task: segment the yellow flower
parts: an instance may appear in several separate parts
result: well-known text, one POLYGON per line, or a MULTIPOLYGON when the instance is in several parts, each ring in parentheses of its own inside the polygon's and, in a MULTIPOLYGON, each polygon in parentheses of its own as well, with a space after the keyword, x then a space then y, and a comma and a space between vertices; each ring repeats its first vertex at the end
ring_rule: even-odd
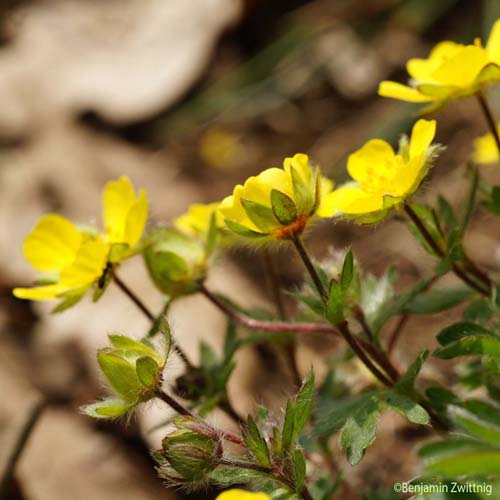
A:
POLYGON ((47 214, 40 219, 30 234, 26 238, 23 245, 23 252, 26 259, 37 271, 48 273, 47 284, 30 288, 16 288, 13 292, 16 297, 24 299, 37 300, 44 300, 53 299, 57 297, 73 298, 81 297, 102 274, 105 266, 110 246, 101 241, 92 240, 90 235, 82 232, 69 220, 56 214, 47 214))
POLYGON ((423 112, 429 112, 437 109, 452 99, 473 95, 486 85, 500 81, 500 20, 497 20, 492 29, 486 47, 482 47, 480 39, 476 39, 474 45, 463 45, 448 41, 439 42, 432 50, 427 59, 410 59, 407 64, 407 70, 411 78, 409 87, 392 81, 384 81, 380 83, 378 95, 416 103, 432 103, 423 112))
POLYGON ((333 183, 327 179, 320 176, 319 169, 311 165, 306 154, 297 154, 292 158, 285 158, 284 163, 284 168, 270 168, 262 172, 257 176, 250 177, 243 185, 236 185, 232 195, 227 197, 221 202, 219 210, 225 220, 226 225, 230 230, 239 235, 252 238, 272 237, 280 239, 286 239, 302 231, 311 217, 315 215, 322 198, 332 189, 333 183))
POLYGON ((103 219, 105 231, 103 238, 111 247, 109 261, 117 262, 133 254, 134 250, 142 236, 147 219, 149 205, 145 191, 141 189, 137 197, 134 193, 134 188, 130 180, 123 175, 119 180, 107 182, 103 192, 103 219))
POLYGON ((115 265, 121 260, 133 254, 142 235, 147 218, 148 204, 146 196, 142 190, 137 198, 130 180, 125 176, 116 181, 111 181, 105 187, 103 194, 103 216, 105 228, 104 234, 79 228, 69 220, 59 215, 49 214, 42 217, 23 243, 23 254, 34 269, 42 273, 41 285, 30 288, 16 288, 13 292, 17 298, 35 300, 45 300, 63 298, 63 302, 57 307, 62 309, 77 302, 86 292, 93 285, 102 277, 109 262, 115 265))
POLYGON ((378 139, 370 140, 360 149, 349 156, 347 167, 350 175, 354 180, 345 184, 326 196, 319 209, 319 215, 324 217, 335 216, 354 217, 365 223, 374 222, 381 219, 389 209, 402 203, 416 191, 429 169, 431 161, 440 146, 430 144, 435 136, 436 122, 421 119, 413 126, 410 142, 405 135, 401 139, 399 152, 395 153, 392 147, 385 141, 378 139))
POLYGON ((194 204, 189 207, 188 211, 175 219, 174 222, 175 227, 187 234, 199 237, 205 237, 209 231, 212 217, 215 217, 215 224, 218 229, 224 227, 224 222, 221 214, 218 212, 219 202, 213 202, 215 203, 203 204, 194 204))
MULTIPOLYGON (((497 145, 492 133, 488 133, 484 135, 475 139, 474 142, 473 160, 477 163, 499 163, 499 153, 497 145)), ((500 133, 500 125, 497 125, 498 132, 500 133)))
POLYGON ((215 500, 271 500, 269 495, 262 493, 257 493, 249 492, 244 490, 236 489, 231 489, 220 494, 215 500))
POLYGON ((226 170, 237 165, 240 158, 244 156, 244 148, 237 135, 223 129, 217 128, 211 128, 205 132, 201 138, 199 151, 202 158, 212 167, 217 169, 226 170))

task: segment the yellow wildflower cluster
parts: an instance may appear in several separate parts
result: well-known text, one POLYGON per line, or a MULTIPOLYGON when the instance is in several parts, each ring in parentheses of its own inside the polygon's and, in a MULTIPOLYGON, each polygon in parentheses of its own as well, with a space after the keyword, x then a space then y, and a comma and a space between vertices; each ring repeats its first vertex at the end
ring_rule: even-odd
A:
POLYGON ((131 181, 126 177, 122 177, 118 180, 109 182, 103 192, 103 213, 104 231, 100 232, 86 228, 82 229, 69 220, 59 215, 49 214, 42 217, 24 241, 23 252, 26 259, 37 271, 44 273, 39 281, 41 284, 32 288, 14 288, 14 295, 19 298, 35 300, 44 300, 58 298, 75 302, 84 295, 87 290, 101 278, 108 264, 114 265, 138 251, 137 246, 144 230, 148 213, 148 202, 146 194, 142 189, 136 197, 131 181))
POLYGON ((460 44, 450 41, 443 41, 437 44, 431 51, 428 58, 418 58, 410 59, 407 64, 407 70, 411 78, 409 86, 391 81, 384 81, 379 84, 379 95, 415 103, 432 103, 424 111, 434 111, 450 100, 475 94, 486 86, 500 81, 500 20, 494 24, 485 48, 478 38, 473 45, 466 45, 460 44))

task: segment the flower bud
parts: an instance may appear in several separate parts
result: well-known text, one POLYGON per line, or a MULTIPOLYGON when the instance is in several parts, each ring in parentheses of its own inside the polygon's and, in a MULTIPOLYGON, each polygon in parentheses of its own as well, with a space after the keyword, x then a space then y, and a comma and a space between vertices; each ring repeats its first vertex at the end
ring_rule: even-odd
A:
POLYGON ((144 256, 147 268, 155 284, 162 292, 171 297, 177 297, 193 293, 197 290, 198 284, 205 276, 207 256, 205 247, 198 239, 174 229, 165 229, 157 232, 153 235, 150 245, 145 249, 144 256))
POLYGON ((217 435, 206 425, 190 419, 178 419, 174 422, 177 428, 163 439, 160 454, 160 474, 172 481, 183 482, 194 482, 203 480, 209 472, 216 468, 222 452, 222 447, 217 435))

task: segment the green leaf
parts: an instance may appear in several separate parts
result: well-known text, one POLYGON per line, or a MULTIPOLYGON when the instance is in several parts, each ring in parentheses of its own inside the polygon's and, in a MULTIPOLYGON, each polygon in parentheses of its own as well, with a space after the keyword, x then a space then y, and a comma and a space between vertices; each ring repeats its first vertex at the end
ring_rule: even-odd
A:
POLYGON ((437 336, 438 342, 443 346, 450 344, 465 337, 472 336, 488 336, 495 337, 489 330, 482 326, 477 324, 466 322, 459 322, 443 329, 437 336))
POLYGON ((316 297, 301 293, 302 292, 290 292, 295 298, 304 304, 315 314, 322 317, 324 316, 324 306, 321 300, 316 297))
POLYGON ((420 281, 408 291, 399 295, 397 299, 380 311, 373 323, 372 327, 375 332, 379 332, 382 327, 387 321, 387 320, 393 316, 401 313, 407 304, 411 302, 415 297, 430 286, 434 281, 436 277, 432 277, 420 281))
POLYGON ((330 322, 335 325, 341 323, 344 319, 344 302, 345 296, 340 284, 333 279, 330 284, 330 290, 328 298, 327 307, 327 317, 330 322))
POLYGON ((98 362, 109 383, 118 394, 123 398, 126 403, 135 403, 142 389, 142 385, 137 376, 135 366, 125 359, 116 354, 109 349, 104 349, 99 351, 97 356, 98 362))
POLYGON ((350 248, 345 257, 341 273, 340 282, 341 288, 344 292, 347 291, 351 284, 354 274, 354 261, 353 254, 350 248))
POLYGON ((341 429, 340 441, 342 446, 345 450, 348 459, 352 466, 361 460, 367 447, 375 440, 375 435, 377 420, 380 413, 381 399, 386 394, 373 391, 360 395, 353 399, 340 400, 325 398, 319 401, 317 412, 317 421, 314 432, 326 438, 341 429))
POLYGON ((295 407, 292 401, 288 399, 287 403, 283 425, 282 436, 282 445, 281 447, 284 452, 288 451, 294 443, 294 434, 295 412, 295 407))
POLYGON ((302 490, 305 483, 306 473, 306 464, 303 452, 299 449, 294 449, 292 456, 294 467, 295 490, 299 495, 302 490))
POLYGON ((217 355, 213 349, 206 342, 202 341, 200 343, 200 360, 201 366, 208 370, 219 367, 219 359, 217 355))
POLYGON ((500 450, 475 451, 465 452, 444 458, 431 462, 426 465, 427 470, 450 477, 457 476, 466 476, 487 475, 500 474, 500 450))
POLYGON ((140 357, 136 362, 136 372, 138 377, 142 384, 148 388, 152 389, 157 385, 158 381, 159 367, 156 361, 152 358, 148 356, 140 357))
POLYGON ((340 430, 349 416, 360 414, 362 415, 376 411, 379 406, 379 401, 380 393, 373 391, 348 399, 323 398, 319 400, 317 411, 317 422, 315 426, 315 432, 320 435, 324 436, 328 436, 340 430))
POLYGON ((447 345, 434 351, 432 356, 443 359, 449 359, 460 356, 483 355, 500 356, 500 340, 496 338, 488 336, 470 336, 453 343, 447 345))
POLYGON ((270 475, 268 474, 257 471, 226 466, 222 466, 206 474, 206 478, 216 484, 221 486, 242 485, 251 484, 257 481, 261 481, 266 479, 270 479, 270 475))
POLYGON ((458 221, 454 213, 453 209, 448 202, 441 194, 438 198, 438 210, 439 220, 444 226, 443 230, 447 233, 454 229, 458 226, 458 221))
POLYGON ((492 316, 494 312, 490 299, 486 298, 479 298, 469 303, 467 307, 463 314, 463 319, 467 322, 483 324, 487 323, 492 316))
POLYGON ((63 312, 77 304, 82 298, 86 290, 79 294, 73 294, 66 297, 61 301, 57 305, 57 306, 52 309, 51 313, 55 314, 63 312))
POLYGON ((117 418, 126 414, 132 407, 132 406, 119 399, 108 398, 102 401, 80 407, 81 411, 88 416, 99 419, 108 419, 117 418))
MULTIPOLYGON (((436 222, 434 216, 433 211, 427 207, 422 206, 412 203, 410 208, 412 208, 435 241, 442 241, 442 237, 438 227, 436 226, 436 222)), ((434 250, 430 246, 422 235, 420 231, 413 222, 409 222, 409 228, 413 235, 425 250, 430 254, 434 256, 438 256, 434 250)))
POLYGON ((424 425, 429 423, 430 419, 429 415, 424 408, 409 398, 395 391, 388 391, 386 399, 387 405, 397 412, 405 417, 412 423, 424 425))
POLYGON ((253 201, 245 199, 241 199, 241 204, 250 220, 262 231, 268 233, 275 229, 279 224, 279 223, 273 212, 273 210, 269 207, 253 201))
POLYGON ((429 351, 426 350, 421 352, 414 361, 408 368, 404 375, 401 376, 395 386, 399 392, 404 393, 411 393, 414 387, 415 381, 421 369, 429 354, 429 351))
POLYGON ((271 189, 271 201, 272 211, 277 220, 283 225, 287 225, 293 223, 297 218, 297 208, 293 200, 285 194, 275 189, 271 189))
POLYGON ((259 463, 264 466, 270 466, 269 451, 265 440, 262 436, 255 422, 251 416, 248 416, 247 422, 247 426, 246 431, 243 436, 246 444, 249 449, 253 454, 259 463))
POLYGON ((467 287, 460 286, 455 288, 451 287, 443 289, 434 289, 427 293, 416 296, 403 307, 403 312, 422 314, 431 314, 443 311, 455 307, 474 295, 474 291, 467 287))
POLYGON ((500 410, 486 403, 479 400, 470 400, 459 406, 449 406, 449 412, 452 420, 471 435, 488 443, 496 445, 500 445, 500 410))
POLYGON ((427 397, 433 408, 439 411, 444 411, 449 404, 456 403, 458 400, 457 396, 449 390, 441 387, 430 387, 426 389, 425 393, 427 397))
POLYGON ((491 197, 489 201, 484 202, 484 206, 491 212, 496 215, 500 215, 500 186, 493 186, 491 193, 491 197))
POLYGON ((296 400, 294 416, 294 421, 292 441, 295 442, 299 437, 310 418, 313 409, 314 387, 314 375, 311 373, 305 381, 297 395, 296 400))
POLYGON ((436 441, 425 444, 419 449, 418 453, 419 457, 425 461, 432 461, 443 457, 450 456, 464 452, 475 451, 482 449, 490 449, 489 445, 467 438, 453 438, 440 441, 436 441))
POLYGON ((376 428, 378 417, 380 413, 377 405, 372 411, 361 413, 348 417, 345 424, 342 429, 341 433, 340 442, 343 449, 345 449, 347 459, 351 465, 355 465, 361 461, 367 448, 375 441, 376 435, 376 428))

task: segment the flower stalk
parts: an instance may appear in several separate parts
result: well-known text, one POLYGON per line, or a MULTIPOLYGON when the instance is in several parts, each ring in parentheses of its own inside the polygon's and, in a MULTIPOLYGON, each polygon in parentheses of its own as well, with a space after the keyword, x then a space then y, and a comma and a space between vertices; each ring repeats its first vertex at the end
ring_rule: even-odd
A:
POLYGON ((483 92, 478 92, 476 95, 477 99, 487 123, 495 142, 498 152, 498 156, 500 159, 500 137, 492 111, 485 96, 483 92))

